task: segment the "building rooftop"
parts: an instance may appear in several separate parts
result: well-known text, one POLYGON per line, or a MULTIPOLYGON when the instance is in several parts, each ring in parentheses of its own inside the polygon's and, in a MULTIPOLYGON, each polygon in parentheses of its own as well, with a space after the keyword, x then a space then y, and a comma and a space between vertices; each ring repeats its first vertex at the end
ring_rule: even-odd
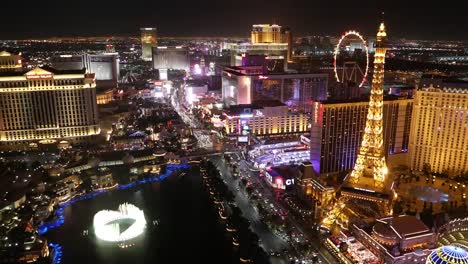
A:
POLYGON ((255 104, 240 104, 238 105, 234 105, 228 106, 230 107, 225 110, 225 113, 232 115, 247 114, 251 114, 251 112, 246 112, 245 109, 249 109, 253 110, 258 109, 262 109, 262 107, 254 105, 255 104))
POLYGON ((325 77, 329 77, 327 73, 314 72, 310 73, 298 72, 280 72, 276 73, 276 72, 263 73, 262 68, 262 66, 228 66, 230 67, 226 67, 223 71, 230 74, 238 76, 263 76, 264 78, 265 79, 277 77, 286 77, 290 76, 293 77, 312 76, 321 75, 325 77))
MULTIPOLYGON (((363 102, 368 103, 369 101, 369 95, 364 95, 366 96, 361 96, 360 98, 346 99, 329 99, 320 101, 320 103, 325 104, 330 104, 349 103, 356 103, 363 102)), ((397 100, 412 99, 405 96, 389 95, 384 95, 384 102, 387 101, 393 101, 397 100)))
POLYGON ((228 114, 231 115, 249 114, 253 114, 255 109, 263 109, 266 107, 276 107, 287 106, 281 102, 277 100, 261 100, 259 101, 255 101, 254 103, 250 104, 246 104, 232 105, 224 111, 228 114))
POLYGON ((299 178, 300 171, 298 166, 294 166, 284 165, 283 166, 271 167, 268 171, 269 173, 272 177, 281 176, 284 178, 299 178))
POLYGON ((432 232, 422 221, 418 219, 414 216, 406 215, 401 215, 399 216, 395 216, 378 219, 374 227, 374 232, 376 232, 381 236, 397 238, 402 239, 409 239, 417 236, 431 234, 432 232))
POLYGON ((43 66, 42 69, 50 72, 56 74, 82 74, 86 73, 86 69, 85 68, 77 70, 59 70, 49 66, 43 66))
POLYGON ((254 105, 260 107, 271 107, 286 106, 285 104, 277 100, 257 100, 251 105, 254 105))
POLYGON ((455 76, 448 76, 440 74, 422 74, 420 82, 419 89, 433 85, 433 87, 437 87, 445 88, 443 87, 452 88, 462 88, 467 89, 468 87, 468 81, 460 79, 459 77, 455 76))
POLYGON ((0 76, 6 77, 13 76, 22 76, 28 74, 48 74, 50 73, 59 75, 62 74, 85 74, 86 70, 85 68, 78 70, 60 70, 53 68, 49 66, 45 66, 41 67, 38 67, 31 70, 29 69, 24 69, 20 71, 10 71, 0 72, 0 76))
POLYGON ((371 190, 367 190, 363 188, 357 188, 350 186, 342 186, 341 189, 342 192, 349 192, 367 196, 376 197, 374 198, 387 200, 390 198, 390 194, 382 192, 379 192, 371 190))
POLYGON ((135 158, 143 157, 153 155, 153 150, 149 149, 144 149, 142 150, 129 151, 125 150, 120 151, 104 152, 99 154, 99 159, 102 161, 110 161, 121 160, 128 156, 131 156, 135 158))
POLYGON ((429 228, 420 220, 413 216, 405 215, 401 216, 398 216, 390 218, 389 218, 388 222, 391 227, 395 232, 395 233, 401 237, 409 237, 417 235, 419 235, 422 233, 430 232, 429 228))
POLYGON ((0 54, 0 56, 11 56, 15 54, 12 54, 6 51, 1 51, 0 54))
POLYGON ((427 261, 426 263, 430 264, 434 263, 435 264, 447 264, 451 263, 466 264, 468 263, 468 252, 464 249, 463 248, 452 245, 447 245, 449 246, 444 246, 439 248, 435 250, 428 256, 427 261))

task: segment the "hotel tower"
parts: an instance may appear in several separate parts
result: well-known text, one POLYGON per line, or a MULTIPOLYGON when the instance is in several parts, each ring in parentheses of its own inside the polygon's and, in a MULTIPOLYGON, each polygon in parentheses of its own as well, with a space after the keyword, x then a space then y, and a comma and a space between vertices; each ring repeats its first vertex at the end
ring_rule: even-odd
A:
POLYGON ((70 143, 90 139, 89 137, 100 133, 97 110, 95 83, 94 74, 88 74, 83 70, 76 70, 62 71, 49 68, 36 68, 28 71, 6 71, 0 72, 0 147, 4 149, 22 149, 39 144, 56 143, 63 142, 70 143))

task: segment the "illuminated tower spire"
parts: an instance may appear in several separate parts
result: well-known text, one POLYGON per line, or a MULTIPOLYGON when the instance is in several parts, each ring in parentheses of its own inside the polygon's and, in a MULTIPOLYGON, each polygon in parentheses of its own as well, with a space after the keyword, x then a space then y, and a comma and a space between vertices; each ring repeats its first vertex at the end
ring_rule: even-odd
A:
POLYGON ((349 184, 374 191, 383 192, 385 188, 385 183, 387 171, 383 140, 383 121, 382 123, 383 107, 384 75, 384 67, 385 59, 387 34, 384 22, 381 22, 377 35, 373 75, 369 105, 364 135, 358 154, 355 166, 348 178, 349 184))
POLYGON ((392 184, 387 181, 387 168, 386 164, 383 140, 383 124, 382 120, 383 114, 384 69, 386 49, 386 39, 387 35, 384 22, 382 22, 379 27, 377 35, 374 63, 373 77, 371 87, 369 106, 364 134, 357 156, 356 162, 353 171, 346 178, 340 190, 340 197, 334 207, 322 221, 323 224, 330 227, 339 217, 346 226, 350 217, 362 216, 374 217, 377 215, 392 215, 392 205, 395 195, 392 184), (357 214, 352 211, 362 205, 365 212, 371 211, 372 213, 357 214), (344 214, 347 218, 342 216, 345 208, 350 208, 350 215, 344 214), (350 199, 358 202, 349 203, 350 199), (369 203, 375 205, 369 207, 369 203))

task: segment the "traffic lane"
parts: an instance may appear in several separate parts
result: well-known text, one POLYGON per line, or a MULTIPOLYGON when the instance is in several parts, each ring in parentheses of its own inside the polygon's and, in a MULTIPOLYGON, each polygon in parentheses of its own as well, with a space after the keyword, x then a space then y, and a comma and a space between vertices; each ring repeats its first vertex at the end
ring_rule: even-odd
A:
POLYGON ((237 187, 239 183, 239 180, 233 178, 231 173, 225 162, 222 162, 220 158, 213 158, 218 161, 215 163, 220 171, 225 172, 226 175, 223 175, 223 178, 228 184, 229 189, 235 194, 235 200, 239 207, 242 211, 245 216, 252 223, 252 228, 263 236, 262 242, 270 249, 278 250, 284 248, 281 246, 287 246, 286 242, 280 239, 273 234, 271 232, 265 224, 261 221, 257 211, 254 209, 245 193, 237 187))
MULTIPOLYGON (((311 242, 318 250, 319 260, 326 263, 336 263, 335 259, 325 248, 321 246, 320 242, 317 240, 315 235, 310 233, 303 229, 301 225, 297 221, 291 217, 288 217, 288 219, 296 228, 298 230, 308 238, 311 242)), ((258 176, 258 172, 256 173, 249 170, 250 165, 244 160, 240 160, 239 163, 243 168, 244 166, 246 172, 250 175, 250 179, 258 184, 257 185, 265 197, 268 197, 270 201, 276 205, 280 210, 287 211, 276 199, 272 192, 269 188, 269 186, 266 186, 266 182, 258 176)))
POLYGON ((272 233, 266 225, 261 221, 257 211, 253 207, 250 203, 248 198, 243 191, 237 188, 239 180, 233 178, 229 169, 223 159, 218 157, 211 159, 222 173, 222 178, 226 181, 229 188, 235 195, 235 200, 237 205, 242 211, 244 216, 251 222, 251 226, 254 231, 260 238, 260 243, 268 253, 272 250, 277 252, 282 250, 288 247, 287 243, 272 233))

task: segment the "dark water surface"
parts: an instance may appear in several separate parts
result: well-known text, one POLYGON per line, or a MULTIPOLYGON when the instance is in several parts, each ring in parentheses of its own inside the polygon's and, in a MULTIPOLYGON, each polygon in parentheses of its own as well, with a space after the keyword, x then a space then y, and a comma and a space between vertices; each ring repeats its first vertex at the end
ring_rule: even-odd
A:
POLYGON ((163 181, 139 186, 125 190, 113 191, 91 199, 78 202, 64 209, 65 224, 57 229, 49 231, 46 236, 50 242, 61 244, 63 251, 62 263, 191 263, 231 263, 231 249, 226 241, 222 228, 217 222, 216 217, 213 213, 211 207, 206 201, 199 173, 189 172, 185 177, 172 176, 163 181), (135 246, 123 249, 98 240, 94 235, 92 225, 94 214, 102 209, 117 210, 119 204, 126 202, 131 203, 144 210, 147 223, 146 232, 137 240, 135 246), (89 235, 83 235, 83 230, 89 230, 89 235), (160 224, 152 225, 153 220, 157 220, 160 224))

